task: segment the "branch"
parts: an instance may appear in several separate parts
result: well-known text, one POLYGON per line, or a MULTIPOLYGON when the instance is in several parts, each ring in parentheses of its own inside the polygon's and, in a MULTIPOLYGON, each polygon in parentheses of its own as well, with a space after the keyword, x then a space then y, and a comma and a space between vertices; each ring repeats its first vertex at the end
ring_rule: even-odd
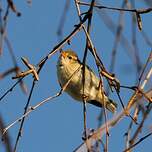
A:
MULTIPOLYGON (((95 3, 93 7, 95 7, 99 9, 107 9, 117 11, 133 12, 140 14, 143 14, 148 13, 152 11, 152 10, 151 6, 150 8, 138 9, 128 9, 122 8, 110 7, 101 5, 97 5, 95 3)), ((78 4, 88 6, 92 5, 91 4, 86 2, 80 2, 79 0, 78 4)))

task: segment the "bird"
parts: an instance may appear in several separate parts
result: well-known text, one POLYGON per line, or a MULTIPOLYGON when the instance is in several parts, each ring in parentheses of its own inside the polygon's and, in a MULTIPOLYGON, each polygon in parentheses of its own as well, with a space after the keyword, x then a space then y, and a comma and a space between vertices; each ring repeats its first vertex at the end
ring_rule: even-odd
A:
POLYGON ((117 107, 117 103, 110 99, 105 93, 103 87, 101 87, 101 82, 100 80, 93 71, 88 65, 85 65, 83 69, 83 63, 79 60, 78 56, 75 52, 70 49, 68 49, 66 50, 61 52, 58 59, 57 64, 57 73, 58 81, 62 89, 64 86, 64 85, 68 84, 65 89, 64 91, 69 94, 72 98, 78 101, 84 101, 84 96, 86 102, 94 105, 98 107, 102 107, 105 106, 109 111, 113 113, 116 112, 117 107))

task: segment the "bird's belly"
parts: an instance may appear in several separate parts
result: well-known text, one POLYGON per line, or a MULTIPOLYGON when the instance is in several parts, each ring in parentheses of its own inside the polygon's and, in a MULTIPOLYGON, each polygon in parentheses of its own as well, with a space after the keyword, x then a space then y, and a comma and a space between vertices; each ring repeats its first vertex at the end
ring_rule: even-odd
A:
MULTIPOLYGON (((97 86, 99 85, 97 81, 94 85, 93 82, 91 80, 92 77, 90 76, 85 78, 85 85, 83 88, 82 71, 80 70, 78 70, 76 74, 73 75, 68 85, 65 90, 65 92, 67 92, 70 96, 76 100, 81 101, 83 101, 83 97, 85 96, 87 101, 90 100, 96 100, 98 92, 98 90, 97 86), (83 89, 84 88, 86 89, 83 89)), ((58 73, 58 79, 60 83, 61 87, 63 87, 69 80, 72 74, 68 75, 69 74, 66 74, 70 72, 64 73, 67 71, 65 70, 60 70, 60 73, 58 73)))
MULTIPOLYGON (((76 99, 74 100, 82 101, 82 93, 83 95, 82 90, 83 90, 82 86, 82 83, 81 76, 79 77, 78 75, 80 74, 75 75, 77 76, 73 76, 66 88, 65 91, 66 92, 71 96, 72 96, 72 98, 76 99)), ((62 87, 67 83, 70 78, 64 77, 62 75, 62 78, 61 83, 62 87)))
POLYGON ((89 84, 85 84, 85 85, 83 88, 83 83, 81 79, 80 79, 76 82, 78 83, 74 83, 71 81, 73 81, 72 79, 65 91, 76 100, 81 101, 83 101, 83 97, 87 97, 85 98, 87 101, 91 100, 95 100, 97 97, 97 92, 98 92, 94 86, 91 87, 89 84))

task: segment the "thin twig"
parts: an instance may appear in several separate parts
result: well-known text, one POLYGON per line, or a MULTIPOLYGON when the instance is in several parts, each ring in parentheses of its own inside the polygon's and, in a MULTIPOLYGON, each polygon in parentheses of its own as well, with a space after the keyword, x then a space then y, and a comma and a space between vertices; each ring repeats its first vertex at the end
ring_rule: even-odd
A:
POLYGON ((136 143, 132 145, 128 148, 123 151, 124 152, 126 152, 130 150, 140 143, 147 138, 152 135, 152 132, 139 139, 136 143))
MULTIPOLYGON (((139 75, 142 67, 139 54, 139 50, 137 42, 137 33, 136 28, 137 24, 136 19, 136 14, 132 13, 134 14, 130 14, 132 15, 132 43, 134 51, 134 53, 133 51, 135 58, 135 60, 136 72, 137 70, 136 75, 136 79, 138 80, 139 75)), ((131 4, 133 5, 131 5, 134 9, 135 6, 134 1, 130 1, 133 2, 131 4)))
MULTIPOLYGON (((83 100, 83 122, 84 120, 83 124, 84 128, 84 133, 85 139, 86 141, 88 137, 87 134, 87 128, 86 113, 86 102, 85 91, 84 93, 85 89, 84 86, 85 88, 85 64, 87 52, 87 51, 86 49, 84 54, 83 61, 82 72, 82 76, 83 90, 83 98, 82 96, 83 100)), ((77 12, 80 22, 82 21, 81 14, 79 6, 77 2, 77 0, 75 0, 75 4, 77 12)), ((89 151, 89 148, 88 149, 89 151)))
MULTIPOLYGON (((87 129, 86 113, 86 98, 88 97, 85 97, 85 82, 86 84, 85 79, 85 65, 88 49, 89 43, 87 38, 86 40, 86 43, 84 55, 82 64, 82 66, 83 64, 82 69, 83 74, 82 72, 83 77, 82 75, 83 90, 83 110, 84 126, 84 133, 86 141, 88 140, 87 129)), ((92 16, 93 8, 94 0, 92 0, 91 5, 87 13, 88 17, 88 20, 87 31, 90 35, 90 31, 92 16)), ((75 4, 76 6, 77 12, 80 22, 82 22, 82 20, 80 8, 77 2, 77 0, 75 0, 75 4)), ((90 147, 88 141, 87 143, 87 147, 88 151, 90 151, 90 147)))
POLYGON ((152 56, 152 51, 151 51, 145 64, 142 71, 140 76, 139 78, 139 82, 140 84, 142 77, 143 79, 143 75, 147 66, 151 60, 152 56))
MULTIPOLYGON (((133 125, 133 121, 131 121, 129 125, 128 130, 125 134, 126 140, 126 149, 129 147, 129 143, 131 130, 133 125)), ((131 151, 126 151, 129 152, 131 151)))
MULTIPOLYGON (((114 45, 112 51, 111 55, 112 53, 112 57, 110 67, 110 72, 112 73, 114 70, 116 58, 117 48, 118 48, 118 44, 120 40, 123 29, 123 17, 124 13, 122 12, 120 12, 118 24, 116 31, 116 37, 115 35, 114 45)), ((126 1, 123 1, 122 8, 124 8, 126 4, 126 1)))
MULTIPOLYGON (((3 47, 2 49, 3 45, 3 42, 4 40, 7 46, 11 57, 14 65, 14 68, 16 68, 15 74, 16 73, 17 75, 20 70, 19 66, 18 66, 16 58, 11 44, 8 38, 6 33, 6 29, 8 21, 9 11, 9 4, 6 11, 6 12, 4 16, 4 19, 2 19, 1 11, 0 14, 1 27, 0 31, 1 29, 1 33, 2 37, 1 35, 0 46, 2 48, 0 48, 2 52, 3 47)), ((23 81, 19 81, 21 82, 19 83, 21 88, 24 93, 27 93, 27 88, 24 82, 23 81)))
POLYGON ((148 116, 152 108, 152 106, 150 102, 149 105, 148 104, 147 109, 143 117, 141 122, 135 132, 133 136, 130 140, 130 145, 133 145, 138 135, 141 131, 144 123, 148 116))
POLYGON ((18 11, 17 11, 16 7, 13 2, 13 0, 7 0, 7 2, 9 6, 14 13, 16 13, 17 16, 21 16, 21 13, 18 11))
POLYGON ((7 70, 1 74, 0 75, 0 80, 12 73, 13 73, 18 70, 18 67, 15 67, 11 68, 7 70))
POLYGON ((16 83, 9 88, 0 98, 0 103, 2 100, 8 93, 12 92, 15 87, 20 83, 22 79, 19 79, 16 83))
MULTIPOLYGON (((18 143, 21 136, 22 131, 25 119, 25 118, 24 116, 21 120, 20 118, 21 121, 18 133, 17 135, 15 144, 13 152, 16 152, 18 143)), ((36 80, 34 80, 32 84, 32 85, 28 99, 26 105, 24 109, 24 114, 22 115, 25 115, 28 110, 28 106, 29 106, 32 95, 35 85, 36 80)))
MULTIPOLYGON (((12 152, 12 144, 9 133, 7 133, 7 135, 6 133, 4 137, 3 135, 2 142, 5 146, 5 150, 8 152, 12 152)), ((2 116, 0 116, 0 136, 2 136, 2 132, 5 126, 4 121, 2 118, 2 116)))
POLYGON ((63 37, 63 30, 67 15, 67 13, 69 9, 70 4, 70 0, 66 0, 66 2, 62 15, 60 19, 59 24, 57 31, 57 36, 58 34, 59 41, 61 41, 63 37))
MULTIPOLYGON (((118 11, 133 12, 140 14, 148 13, 152 11, 152 8, 148 8, 138 9, 127 9, 123 8, 111 7, 100 5, 96 5, 96 4, 93 6, 99 9, 106 9, 118 11)), ((79 2, 81 1, 77 2, 81 5, 89 6, 92 4, 85 2, 79 2)))
POLYGON ((146 75, 146 76, 142 83, 140 82, 139 81, 139 85, 130 99, 128 103, 127 107, 125 111, 126 111, 126 114, 130 113, 129 112, 129 110, 135 102, 139 93, 140 93, 140 90, 144 90, 144 88, 148 81, 152 75, 152 66, 151 68, 146 75))

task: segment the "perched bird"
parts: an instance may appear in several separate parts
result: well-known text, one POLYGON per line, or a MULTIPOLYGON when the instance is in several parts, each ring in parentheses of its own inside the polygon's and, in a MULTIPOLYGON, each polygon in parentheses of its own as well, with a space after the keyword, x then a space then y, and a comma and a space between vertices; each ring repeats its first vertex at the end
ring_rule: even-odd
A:
POLYGON ((86 65, 85 66, 85 73, 83 73, 82 65, 83 65, 78 58, 77 54, 73 51, 69 49, 70 50, 62 51, 60 54, 57 65, 57 73, 59 84, 60 84, 62 88, 68 81, 70 78, 70 81, 65 90, 70 96, 76 100, 81 101, 83 101, 83 96, 85 95, 87 103, 90 103, 99 107, 103 107, 103 105, 110 111, 114 113, 116 111, 117 105, 117 104, 107 97, 104 92, 102 87, 101 86, 100 81, 99 79, 91 69, 86 65), (83 80, 83 75, 85 75, 85 77, 83 80), (85 83, 83 86, 84 81, 85 83))

